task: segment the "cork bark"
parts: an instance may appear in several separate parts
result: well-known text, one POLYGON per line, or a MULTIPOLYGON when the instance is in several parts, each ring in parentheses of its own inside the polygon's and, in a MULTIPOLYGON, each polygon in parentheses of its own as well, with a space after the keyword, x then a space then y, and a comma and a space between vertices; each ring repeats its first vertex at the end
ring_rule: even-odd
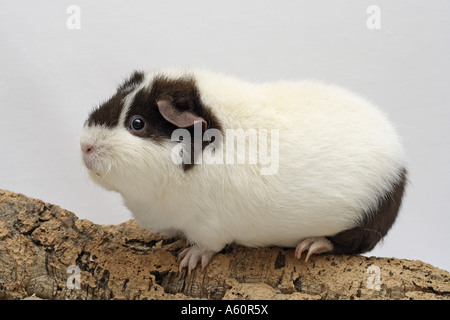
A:
POLYGON ((313 257, 307 262, 295 259, 293 249, 279 248, 248 248, 232 245, 215 255, 205 271, 195 270, 190 274, 179 270, 177 255, 186 245, 185 240, 164 239, 141 228, 132 220, 116 225, 98 225, 86 220, 78 219, 76 215, 55 205, 27 197, 21 194, 0 190, 0 299, 23 299, 29 297, 48 299, 370 299, 450 299, 450 273, 420 261, 378 257, 321 255, 313 257))

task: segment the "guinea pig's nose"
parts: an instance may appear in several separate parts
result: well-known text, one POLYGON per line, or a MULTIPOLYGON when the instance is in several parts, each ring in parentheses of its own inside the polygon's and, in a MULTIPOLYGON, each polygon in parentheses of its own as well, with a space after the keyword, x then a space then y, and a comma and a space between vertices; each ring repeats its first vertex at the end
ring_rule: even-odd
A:
POLYGON ((94 149, 94 145, 91 143, 86 142, 82 141, 81 143, 80 141, 81 148, 83 153, 86 154, 90 154, 94 149))

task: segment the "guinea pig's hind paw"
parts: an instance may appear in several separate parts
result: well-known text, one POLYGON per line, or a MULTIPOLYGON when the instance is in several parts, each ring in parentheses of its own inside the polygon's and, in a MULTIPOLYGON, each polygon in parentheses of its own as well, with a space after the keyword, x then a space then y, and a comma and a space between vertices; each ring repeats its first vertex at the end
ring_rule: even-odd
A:
POLYGON ((333 245, 330 240, 324 237, 313 237, 302 240, 297 246, 295 252, 296 259, 300 259, 303 252, 309 250, 305 260, 307 262, 309 258, 312 254, 318 254, 333 251, 333 245))
POLYGON ((187 268, 189 273, 196 268, 199 261, 201 262, 202 271, 206 267, 214 253, 213 251, 204 248, 197 245, 189 247, 180 252, 179 257, 181 260, 179 268, 181 271, 183 268, 187 268))

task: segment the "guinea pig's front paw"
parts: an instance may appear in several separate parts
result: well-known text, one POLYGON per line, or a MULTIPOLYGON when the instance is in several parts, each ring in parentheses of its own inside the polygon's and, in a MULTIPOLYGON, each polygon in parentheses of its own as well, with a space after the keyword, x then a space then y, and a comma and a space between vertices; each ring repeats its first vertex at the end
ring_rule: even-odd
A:
POLYGON ((305 260, 307 262, 309 258, 312 254, 318 254, 333 251, 333 245, 330 240, 324 237, 312 237, 303 240, 298 244, 295 252, 295 256, 299 259, 304 251, 309 250, 305 260))
POLYGON ((180 252, 179 257, 181 260, 179 268, 181 269, 187 267, 189 272, 196 268, 198 262, 201 261, 202 271, 206 267, 209 261, 215 252, 207 249, 198 245, 194 245, 187 248, 180 252))

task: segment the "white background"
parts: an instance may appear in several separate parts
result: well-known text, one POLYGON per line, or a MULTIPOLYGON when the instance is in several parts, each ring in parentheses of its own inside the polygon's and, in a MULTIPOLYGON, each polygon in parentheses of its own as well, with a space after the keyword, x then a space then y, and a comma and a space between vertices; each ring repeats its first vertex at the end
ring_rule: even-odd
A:
POLYGON ((252 81, 272 81, 280 79, 314 79, 337 84, 356 91, 381 107, 397 127, 407 149, 409 160, 410 183, 400 216, 390 233, 369 255, 419 259, 450 271, 449 239, 450 157, 449 147, 450 33, 450 0, 364 1, 360 0, 298 1, 293 0, 201 1, 194 0, 184 1, 0 1, 0 187, 59 205, 97 223, 114 224, 130 219, 131 215, 122 205, 119 195, 105 191, 89 180, 81 161, 78 141, 82 126, 90 109, 113 93, 118 83, 134 69, 153 70, 161 67, 180 66, 204 67, 252 81), (381 8, 381 30, 367 29, 368 6, 374 4, 381 8), (81 9, 79 30, 67 29, 68 6, 75 4, 81 9))

